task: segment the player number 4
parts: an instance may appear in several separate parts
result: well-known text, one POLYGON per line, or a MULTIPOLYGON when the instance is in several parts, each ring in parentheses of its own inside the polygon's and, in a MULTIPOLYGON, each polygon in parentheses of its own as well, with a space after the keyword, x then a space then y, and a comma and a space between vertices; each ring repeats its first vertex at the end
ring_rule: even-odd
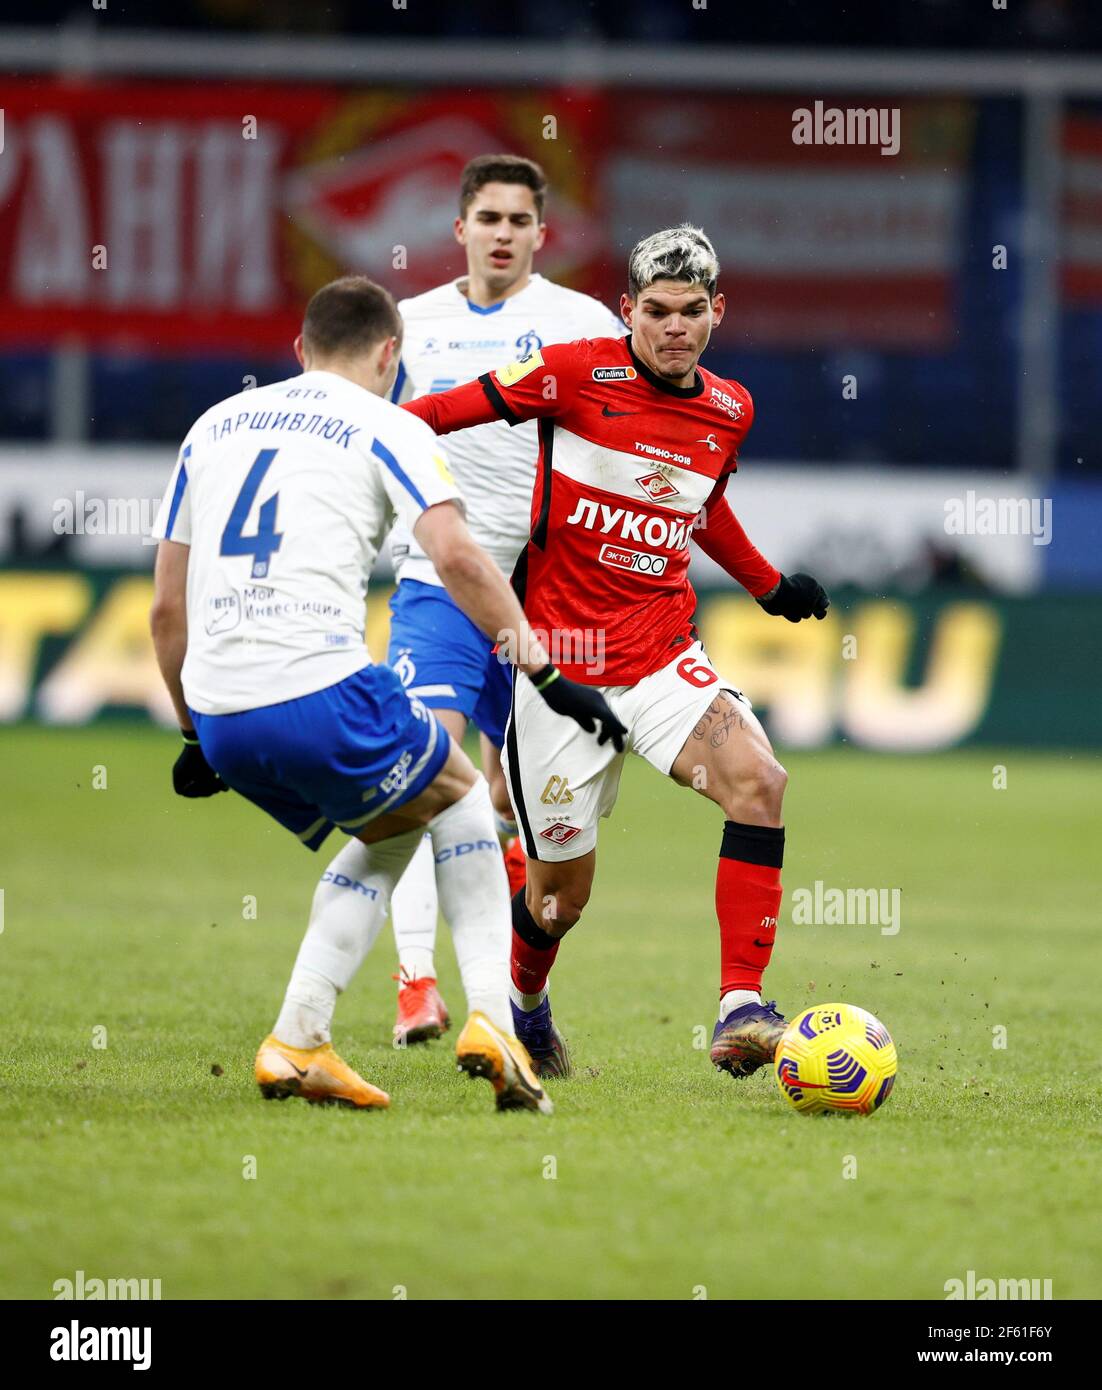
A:
POLYGON ((259 511, 257 531, 252 536, 243 534, 243 529, 261 484, 278 451, 274 449, 264 449, 258 454, 235 501, 221 539, 220 551, 221 555, 240 556, 253 556, 252 579, 267 578, 271 556, 280 549, 283 534, 275 530, 279 496, 276 492, 262 504, 259 511))

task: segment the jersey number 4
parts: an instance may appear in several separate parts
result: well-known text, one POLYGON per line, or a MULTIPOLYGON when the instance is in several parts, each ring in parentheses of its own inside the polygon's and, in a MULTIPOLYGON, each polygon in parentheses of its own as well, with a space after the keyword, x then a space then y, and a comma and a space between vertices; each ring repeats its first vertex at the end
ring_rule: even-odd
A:
POLYGON ((242 529, 252 507, 261 484, 278 451, 274 449, 261 450, 252 465, 234 504, 221 538, 220 554, 232 556, 248 555, 253 557, 251 576, 254 580, 267 578, 271 556, 280 549, 283 534, 275 530, 279 496, 278 492, 264 502, 259 510, 257 531, 252 535, 244 535, 242 529))

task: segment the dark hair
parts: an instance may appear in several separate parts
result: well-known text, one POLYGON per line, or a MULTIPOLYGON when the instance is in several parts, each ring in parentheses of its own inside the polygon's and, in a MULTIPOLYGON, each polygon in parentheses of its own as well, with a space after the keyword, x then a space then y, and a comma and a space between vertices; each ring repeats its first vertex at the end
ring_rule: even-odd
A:
POLYGON ((365 276, 351 275, 329 282, 314 294, 307 305, 302 328, 304 348, 311 353, 323 356, 353 356, 367 351, 386 338, 402 336, 402 322, 393 297, 386 289, 365 276))
POLYGON ((484 185, 493 182, 524 185, 533 192, 538 218, 542 220, 547 190, 547 179, 541 167, 529 158, 507 154, 479 155, 467 164, 461 177, 460 192, 460 217, 464 219, 475 196, 484 185))

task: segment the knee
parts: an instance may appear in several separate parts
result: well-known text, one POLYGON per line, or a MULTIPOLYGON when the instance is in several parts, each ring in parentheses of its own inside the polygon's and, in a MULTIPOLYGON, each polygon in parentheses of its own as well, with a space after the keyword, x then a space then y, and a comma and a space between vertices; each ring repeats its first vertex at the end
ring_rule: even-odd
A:
POLYGON ((724 807, 729 819, 758 824, 781 823, 783 798, 788 778, 786 770, 771 754, 764 754, 735 781, 730 791, 729 804, 724 807))
POLYGON ((547 885, 542 893, 530 883, 525 894, 528 909, 536 923, 550 936, 557 938, 564 936, 580 919, 589 898, 589 888, 581 885, 559 884, 547 885))

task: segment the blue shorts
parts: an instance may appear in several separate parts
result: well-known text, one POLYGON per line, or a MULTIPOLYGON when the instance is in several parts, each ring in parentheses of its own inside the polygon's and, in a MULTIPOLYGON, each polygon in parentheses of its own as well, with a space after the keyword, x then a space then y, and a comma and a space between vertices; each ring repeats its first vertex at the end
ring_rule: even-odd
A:
POLYGON ((415 580, 402 580, 390 601, 391 625, 387 662, 396 670, 409 694, 421 700, 432 709, 457 709, 499 748, 503 746, 511 698, 511 664, 499 660, 492 650, 493 644, 453 601, 444 588, 415 580))
POLYGON ((214 715, 191 712, 204 756, 228 785, 276 819, 312 850, 317 850, 334 826, 353 834, 382 813, 393 811, 419 794, 435 779, 448 755, 451 739, 420 701, 409 696, 390 667, 371 665, 330 687, 296 699, 233 714, 214 715))

